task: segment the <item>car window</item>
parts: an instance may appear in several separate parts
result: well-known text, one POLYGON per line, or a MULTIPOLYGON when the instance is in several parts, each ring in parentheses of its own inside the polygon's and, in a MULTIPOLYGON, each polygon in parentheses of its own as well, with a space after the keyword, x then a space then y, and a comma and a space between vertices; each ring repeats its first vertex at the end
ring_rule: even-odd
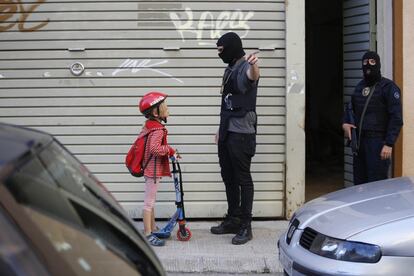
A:
POLYGON ((125 212, 99 182, 89 171, 89 170, 67 151, 66 149, 56 142, 52 142, 49 146, 39 153, 39 157, 43 163, 46 169, 61 188, 93 205, 106 213, 116 223, 136 235, 137 231, 128 218, 125 212))
POLYGON ((55 182, 44 168, 42 164, 35 156, 31 156, 28 160, 15 170, 11 176, 5 182, 6 186, 15 198, 17 202, 36 208, 71 223, 80 225, 81 221, 77 215, 74 209, 60 192, 55 182))
POLYGON ((109 194, 96 178, 92 176, 88 169, 75 158, 60 145, 58 143, 54 142, 40 153, 39 156, 47 170, 52 176, 59 186, 71 193, 93 204, 97 207, 107 211, 116 219, 126 222, 124 227, 130 227, 130 222, 126 221, 125 217, 122 213, 123 211, 118 204, 109 194))
POLYGON ((49 275, 42 264, 27 243, 21 234, 18 228, 10 218, 0 210, 0 227, 1 231, 0 238, 0 275, 17 276, 28 276, 49 275))
POLYGON ((132 276, 137 275, 141 275, 134 267, 134 265, 115 253, 116 251, 109 249, 104 241, 98 238, 94 238, 84 233, 61 222, 32 209, 26 208, 27 213, 37 225, 46 235, 57 251, 68 263, 77 275, 115 275, 119 276, 124 275, 132 276))
POLYGON ((83 198, 89 201, 94 199, 85 191, 84 184, 92 181, 86 177, 82 170, 82 166, 71 154, 67 153, 64 149, 54 142, 46 148, 39 153, 39 157, 43 163, 46 169, 60 187, 81 198, 83 198))

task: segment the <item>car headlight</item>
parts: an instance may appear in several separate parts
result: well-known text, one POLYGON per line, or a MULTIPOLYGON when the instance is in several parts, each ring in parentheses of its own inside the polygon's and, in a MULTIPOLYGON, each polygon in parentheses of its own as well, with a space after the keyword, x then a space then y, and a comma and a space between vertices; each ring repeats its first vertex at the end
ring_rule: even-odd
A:
POLYGON ((333 259, 352 262, 375 263, 379 261, 381 257, 381 250, 379 246, 370 244, 337 239, 326 236, 322 234, 318 233, 309 250, 314 253, 321 256, 333 259))

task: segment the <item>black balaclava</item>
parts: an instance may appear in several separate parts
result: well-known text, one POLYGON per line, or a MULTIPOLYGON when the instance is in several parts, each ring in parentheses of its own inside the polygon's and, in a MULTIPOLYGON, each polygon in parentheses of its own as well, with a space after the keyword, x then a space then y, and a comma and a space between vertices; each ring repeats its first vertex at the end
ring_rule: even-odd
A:
POLYGON ((366 59, 373 59, 376 61, 376 65, 370 65, 368 61, 366 65, 362 64, 362 68, 365 82, 370 86, 381 79, 381 72, 380 70, 381 66, 380 59, 379 55, 375 52, 371 51, 369 51, 364 54, 362 58, 362 62, 366 59))
POLYGON ((219 46, 223 46, 223 51, 217 55, 222 59, 224 63, 231 65, 233 65, 235 61, 236 61, 245 55, 245 53, 242 46, 242 42, 240 38, 236 33, 232 32, 228 32, 220 37, 215 45, 219 46))

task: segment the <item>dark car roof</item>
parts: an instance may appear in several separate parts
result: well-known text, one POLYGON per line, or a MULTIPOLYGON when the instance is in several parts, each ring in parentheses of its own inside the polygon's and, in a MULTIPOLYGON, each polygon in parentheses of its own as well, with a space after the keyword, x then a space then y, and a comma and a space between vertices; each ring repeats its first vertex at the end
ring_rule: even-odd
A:
POLYGON ((0 172, 4 166, 18 159, 32 149, 48 143, 53 140, 52 136, 47 134, 40 131, 12 125, 0 123, 0 172))

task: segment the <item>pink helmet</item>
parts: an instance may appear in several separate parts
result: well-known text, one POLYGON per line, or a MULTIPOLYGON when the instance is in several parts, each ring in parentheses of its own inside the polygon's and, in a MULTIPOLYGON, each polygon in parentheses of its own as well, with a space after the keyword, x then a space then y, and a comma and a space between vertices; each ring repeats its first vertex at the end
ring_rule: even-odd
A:
POLYGON ((159 105, 166 99, 168 95, 160 92, 153 91, 144 95, 141 99, 139 103, 139 111, 145 115, 147 115, 151 109, 159 105))

